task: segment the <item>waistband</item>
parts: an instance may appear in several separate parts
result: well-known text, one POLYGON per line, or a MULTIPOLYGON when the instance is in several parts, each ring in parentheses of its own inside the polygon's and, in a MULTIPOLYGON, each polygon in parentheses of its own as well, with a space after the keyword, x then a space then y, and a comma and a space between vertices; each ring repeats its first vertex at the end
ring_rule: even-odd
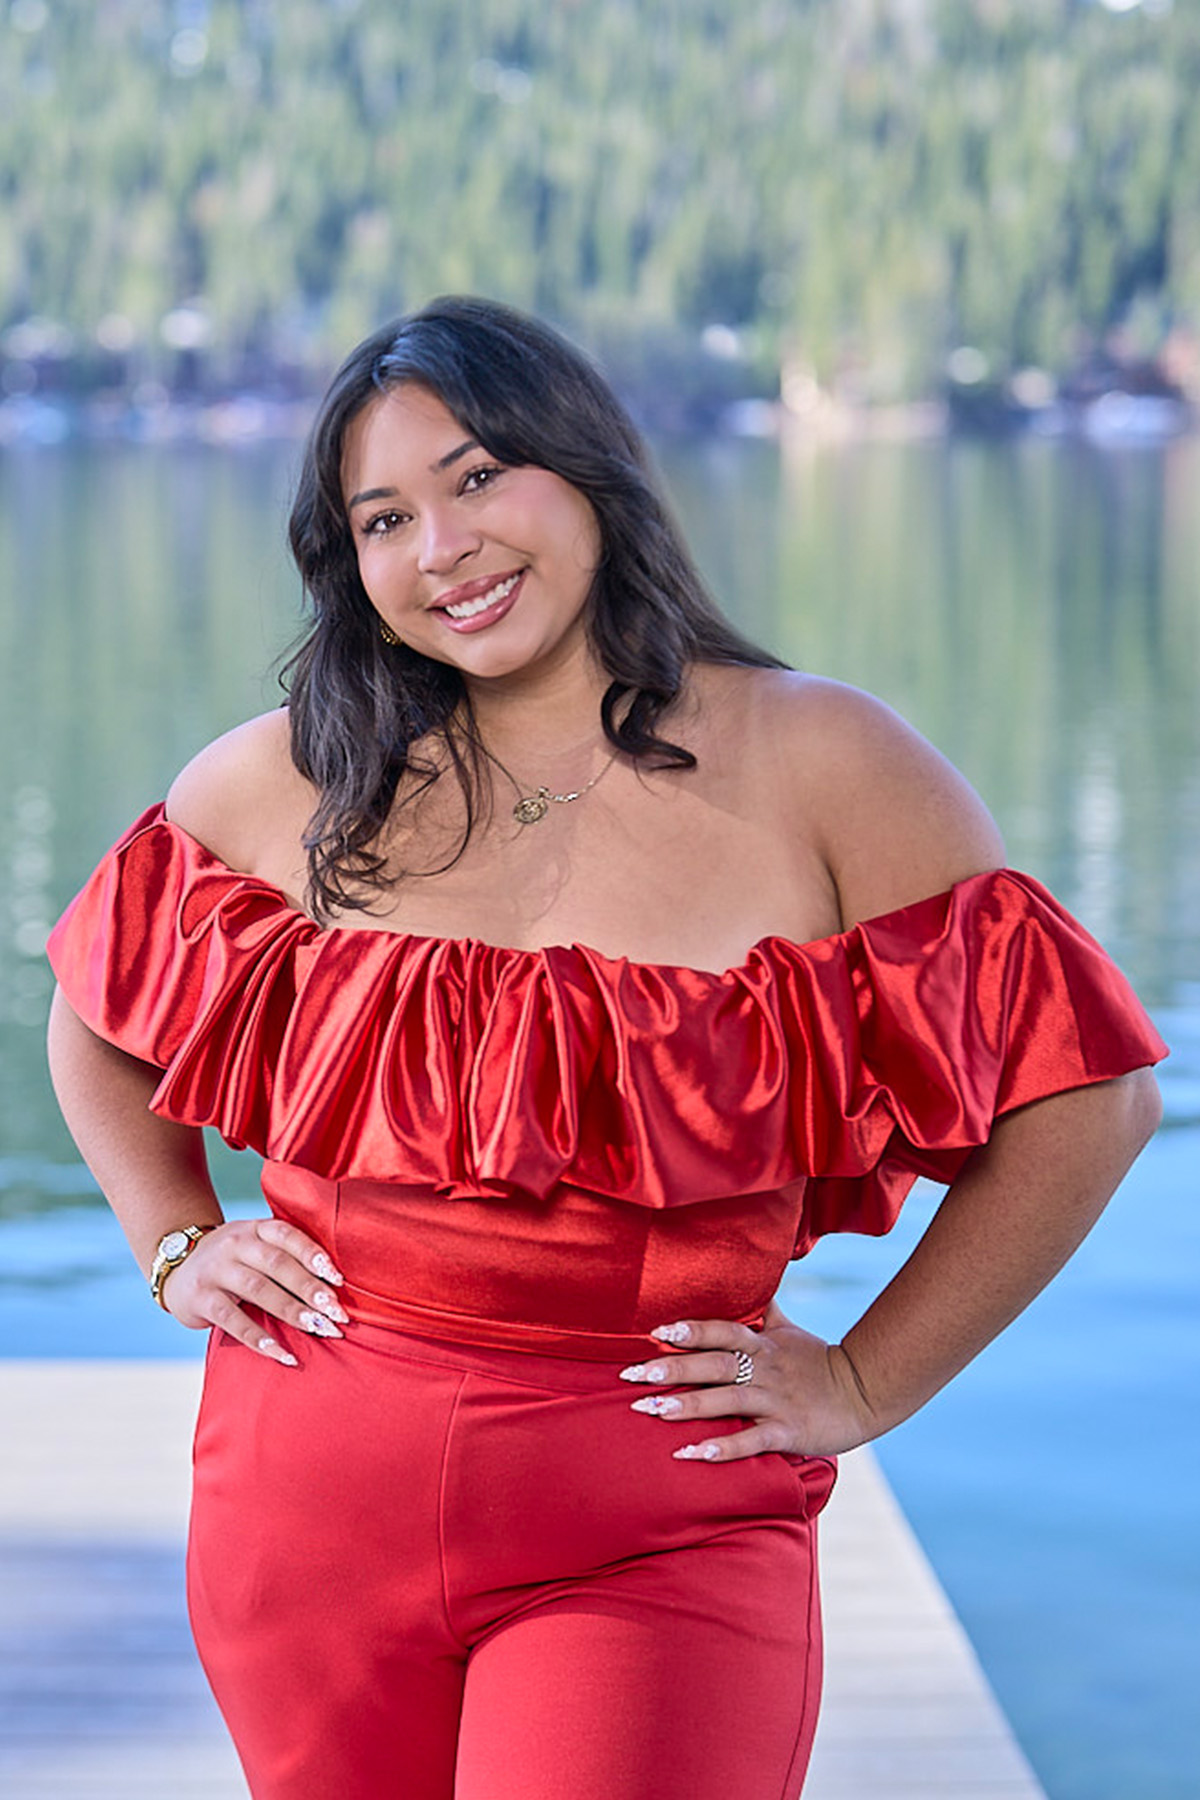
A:
MULTIPOLYGON (((646 1334, 612 1334, 478 1316, 442 1308, 436 1310, 372 1292, 348 1282, 338 1295, 353 1321, 379 1329, 412 1334, 446 1343, 595 1362, 626 1362, 642 1360, 649 1354, 670 1355, 673 1348, 646 1334)), ((765 1317, 761 1312, 736 1321, 761 1330, 765 1317)))

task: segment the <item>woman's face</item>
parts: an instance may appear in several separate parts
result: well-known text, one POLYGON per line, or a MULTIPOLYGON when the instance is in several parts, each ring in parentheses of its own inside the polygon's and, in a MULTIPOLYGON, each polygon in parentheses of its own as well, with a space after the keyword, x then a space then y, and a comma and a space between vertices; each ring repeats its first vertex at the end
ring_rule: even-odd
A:
POLYGON ((478 444, 436 396, 423 387, 406 383, 371 401, 347 427, 343 457, 343 491, 364 587, 379 615, 410 648, 459 668, 469 680, 493 680, 547 670, 586 651, 583 611, 600 556, 599 529, 590 502, 556 474, 537 466, 502 466, 478 444))

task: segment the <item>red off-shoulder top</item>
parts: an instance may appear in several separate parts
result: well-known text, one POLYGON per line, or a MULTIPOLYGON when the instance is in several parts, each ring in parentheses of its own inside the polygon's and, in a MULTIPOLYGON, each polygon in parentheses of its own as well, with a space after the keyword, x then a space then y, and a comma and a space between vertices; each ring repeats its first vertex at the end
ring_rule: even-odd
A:
POLYGON ((267 1199, 340 1256, 361 1315, 489 1342, 560 1341, 585 1353, 678 1315, 760 1316, 787 1261, 829 1231, 886 1232, 918 1173, 948 1183, 1000 1113, 1159 1060, 1167 1051, 1124 978, 1095 940, 1032 878, 1003 869, 813 943, 767 937, 724 974, 609 957, 578 944, 530 951, 388 931, 319 927, 271 884, 228 868, 155 808, 146 812, 110 851, 54 929, 48 951, 65 996, 93 1031, 163 1072, 152 1110, 263 1153, 267 1199))

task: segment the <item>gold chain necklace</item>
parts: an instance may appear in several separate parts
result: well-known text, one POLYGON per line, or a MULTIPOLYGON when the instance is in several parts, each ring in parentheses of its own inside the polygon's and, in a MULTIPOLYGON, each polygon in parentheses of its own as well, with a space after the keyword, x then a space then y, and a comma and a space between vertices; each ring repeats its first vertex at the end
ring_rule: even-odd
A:
POLYGON ((522 826, 534 825, 545 818, 552 804, 569 804, 580 799, 593 789, 615 761, 618 752, 614 749, 599 771, 579 789, 559 794, 543 784, 531 793, 521 793, 522 785, 496 757, 492 758, 516 789, 519 796, 512 809, 512 816, 522 826))

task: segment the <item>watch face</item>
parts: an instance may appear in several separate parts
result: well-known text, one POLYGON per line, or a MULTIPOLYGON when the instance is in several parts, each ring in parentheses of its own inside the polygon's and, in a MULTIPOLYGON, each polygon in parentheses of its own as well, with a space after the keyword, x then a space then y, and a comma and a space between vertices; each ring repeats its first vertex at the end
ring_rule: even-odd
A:
POLYGON ((177 1230, 165 1235, 159 1244, 159 1254, 168 1261, 184 1255, 187 1251, 191 1241, 187 1233, 181 1230, 177 1230))

